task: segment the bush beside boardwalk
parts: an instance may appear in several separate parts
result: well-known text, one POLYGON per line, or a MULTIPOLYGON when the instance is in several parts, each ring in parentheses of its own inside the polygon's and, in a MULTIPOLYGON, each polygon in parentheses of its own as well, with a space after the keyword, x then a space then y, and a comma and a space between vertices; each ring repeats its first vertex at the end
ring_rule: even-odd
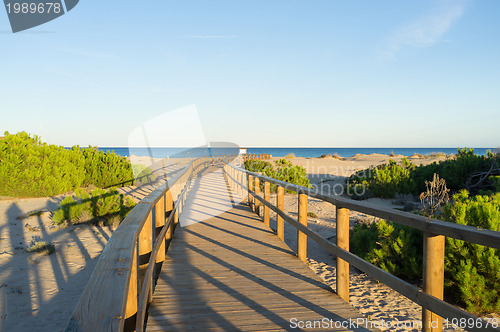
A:
POLYGON ((113 152, 100 152, 96 147, 82 148, 75 146, 69 149, 59 146, 42 143, 39 137, 22 132, 12 135, 6 132, 4 137, 0 142, 0 189, 0 196, 17 197, 43 197, 57 195, 71 191, 82 186, 94 186, 102 188, 132 185, 134 177, 131 164, 123 157, 117 155, 113 152))
MULTIPOLYGON (((430 179, 435 173, 444 178, 454 194, 450 203, 443 201, 439 210, 430 212, 424 210, 414 211, 442 220, 496 231, 500 231, 500 196, 498 182, 500 155, 490 152, 485 156, 476 156, 473 149, 459 149, 455 158, 424 166, 415 166, 404 158, 400 164, 393 161, 377 166, 371 172, 359 171, 346 180, 346 185, 353 192, 355 187, 364 186, 364 195, 357 199, 372 196, 385 198, 393 197, 397 194, 417 194, 429 189, 430 179), (476 196, 470 194, 465 187, 474 191, 476 196)), ((500 313, 500 250, 490 248, 454 239, 446 238, 445 272, 445 297, 449 300, 466 307, 468 311, 477 314, 500 313)), ((377 223, 357 223, 351 233, 351 251, 389 272, 409 281, 418 282, 421 278, 423 255, 421 244, 423 240, 422 232, 411 228, 382 220, 377 223)))

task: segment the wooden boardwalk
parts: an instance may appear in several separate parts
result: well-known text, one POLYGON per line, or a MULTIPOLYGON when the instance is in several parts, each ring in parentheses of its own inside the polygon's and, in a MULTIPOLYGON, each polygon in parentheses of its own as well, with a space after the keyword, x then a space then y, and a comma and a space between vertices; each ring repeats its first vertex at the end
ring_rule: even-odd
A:
MULTIPOLYGON (((161 272, 149 312, 147 331, 242 331, 309 330, 294 328, 294 321, 320 321, 326 317, 333 327, 336 321, 348 326, 348 320, 362 317, 355 309, 345 302, 320 280, 310 268, 297 258, 294 254, 247 206, 240 203, 232 196, 220 170, 212 173, 206 173, 195 181, 181 219, 181 226, 177 228, 161 272)), ((356 331, 368 331, 364 327, 331 329, 333 330, 356 331)))

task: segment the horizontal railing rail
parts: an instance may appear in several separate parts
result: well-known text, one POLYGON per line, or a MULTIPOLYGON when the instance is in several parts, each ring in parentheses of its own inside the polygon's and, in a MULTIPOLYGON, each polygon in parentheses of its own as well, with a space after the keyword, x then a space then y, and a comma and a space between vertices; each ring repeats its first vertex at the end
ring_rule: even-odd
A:
POLYGON ((444 264, 444 242, 445 236, 500 249, 500 232, 451 223, 396 210, 380 207, 365 203, 323 193, 317 190, 284 182, 242 169, 226 162, 224 170, 233 188, 240 192, 248 193, 247 203, 260 215, 260 206, 264 207, 263 220, 269 226, 269 211, 275 212, 277 217, 277 235, 284 241, 284 220, 298 230, 297 253, 300 259, 307 263, 307 237, 311 238, 323 248, 337 257, 336 289, 339 295, 349 303, 349 263, 423 307, 423 318, 422 322, 424 331, 442 331, 442 317, 447 317, 449 327, 454 322, 466 322, 468 331, 500 331, 494 325, 443 300, 444 264), (424 290, 420 289, 370 263, 349 251, 349 209, 418 229, 424 231, 424 290), (307 197, 313 197, 330 203, 336 206, 337 211, 336 244, 332 243, 307 227, 307 197), (284 195, 285 189, 298 192, 298 219, 291 218, 284 210, 284 195), (270 203, 270 183, 277 186, 276 204, 270 203), (264 197, 261 196, 261 181, 263 181, 264 197))
POLYGON ((231 157, 225 156, 204 157, 194 160, 182 171, 164 185, 154 190, 131 211, 113 233, 104 249, 81 297, 66 327, 66 331, 143 331, 146 320, 148 307, 152 300, 155 284, 181 213, 193 178, 205 168, 230 161, 231 157))

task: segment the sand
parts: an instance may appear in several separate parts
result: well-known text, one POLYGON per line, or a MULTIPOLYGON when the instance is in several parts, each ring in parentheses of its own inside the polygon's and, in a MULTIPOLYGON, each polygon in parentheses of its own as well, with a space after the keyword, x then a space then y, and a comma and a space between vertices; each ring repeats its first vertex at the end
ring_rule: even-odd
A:
MULTIPOLYGON (((55 227, 50 216, 64 196, 30 199, 8 199, 0 200, 0 331, 56 331, 64 328, 94 268, 98 258, 113 231, 113 227, 84 224, 74 225, 64 228, 55 227), (24 250, 34 241, 44 241, 54 244, 56 252, 48 256, 28 253, 24 250), (39 216, 26 217, 26 213, 37 210, 46 211, 39 216)), ((353 270, 351 274, 351 304, 373 319, 420 319, 420 308, 408 300, 357 271, 353 270)), ((329 183, 332 189, 355 171, 388 161, 389 156, 377 155, 359 156, 342 160, 330 158, 294 158, 289 160, 294 164, 304 166, 307 170, 312 183, 319 185, 329 183)), ((140 163, 148 166, 154 171, 156 182, 148 185, 120 188, 121 192, 138 201, 144 197, 156 186, 162 184, 180 171, 189 163, 190 159, 160 159, 131 156, 130 161, 135 164, 140 163)), ((319 218, 310 218, 309 223, 310 227, 327 238, 334 240, 335 222, 335 211, 333 206, 322 201, 310 200, 309 210, 317 214, 319 218)), ((335 262, 333 257, 309 241, 309 264, 328 284, 335 285, 335 262)), ((296 195, 286 195, 286 208, 290 215, 296 215, 297 208, 296 195)), ((294 232, 291 226, 286 228, 287 242, 292 249, 296 246, 294 232)), ((438 159, 413 159, 418 163, 429 163, 438 159)), ((392 206, 391 201, 373 200, 371 202, 392 206)), ((351 213, 351 221, 364 216, 351 213)))

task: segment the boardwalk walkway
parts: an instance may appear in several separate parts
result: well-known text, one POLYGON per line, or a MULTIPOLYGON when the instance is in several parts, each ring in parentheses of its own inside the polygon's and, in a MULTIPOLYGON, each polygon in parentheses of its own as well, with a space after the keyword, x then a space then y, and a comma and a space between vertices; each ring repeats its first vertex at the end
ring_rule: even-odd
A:
MULTIPOLYGON (((343 322, 346 327, 349 319, 361 318, 359 313, 339 297, 316 276, 313 271, 297 258, 293 253, 247 206, 240 203, 231 194, 220 169, 214 172, 207 172, 195 181, 180 221, 182 226, 177 228, 155 290, 154 299, 149 311, 147 331, 247 331, 302 330, 295 327, 294 318, 298 321, 318 321, 324 318, 333 320, 330 326, 336 326, 334 321, 343 322)), ((368 331, 361 328, 341 328, 337 330, 368 331)))

